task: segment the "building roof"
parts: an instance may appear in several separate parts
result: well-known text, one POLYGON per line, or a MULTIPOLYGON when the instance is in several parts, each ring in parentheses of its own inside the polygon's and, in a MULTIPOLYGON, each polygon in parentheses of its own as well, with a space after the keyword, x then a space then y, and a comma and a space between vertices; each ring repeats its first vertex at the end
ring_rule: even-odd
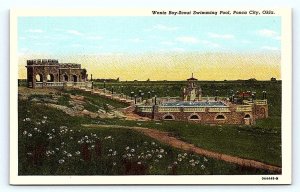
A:
POLYGON ((193 73, 192 72, 192 77, 186 80, 191 81, 196 81, 199 80, 193 77, 193 73))

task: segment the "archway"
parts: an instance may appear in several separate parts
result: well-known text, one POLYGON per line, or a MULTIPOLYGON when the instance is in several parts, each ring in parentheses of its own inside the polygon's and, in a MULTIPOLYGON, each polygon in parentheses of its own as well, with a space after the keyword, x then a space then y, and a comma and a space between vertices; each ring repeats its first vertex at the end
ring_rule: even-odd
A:
POLYGON ((252 117, 248 114, 246 114, 244 118, 246 119, 250 119, 252 117))
POLYGON ((251 125, 252 123, 251 117, 250 114, 246 114, 244 117, 244 124, 247 125, 251 125))
POLYGON ((216 120, 225 120, 225 116, 223 115, 217 115, 216 118, 216 120))
POLYGON ((63 76, 63 81, 67 82, 68 80, 68 76, 69 75, 65 74, 63 76))
POLYGON ((175 117, 173 115, 169 114, 166 115, 162 118, 165 120, 175 120, 175 117))
POLYGON ((192 114, 191 116, 190 114, 189 120, 200 120, 200 116, 196 114, 192 114))
POLYGON ((37 74, 36 77, 36 82, 43 82, 43 76, 41 74, 37 74))
POLYGON ((54 75, 52 74, 48 74, 47 77, 47 82, 54 82, 54 75))
POLYGON ((76 75, 73 75, 73 82, 77 82, 78 80, 76 75))

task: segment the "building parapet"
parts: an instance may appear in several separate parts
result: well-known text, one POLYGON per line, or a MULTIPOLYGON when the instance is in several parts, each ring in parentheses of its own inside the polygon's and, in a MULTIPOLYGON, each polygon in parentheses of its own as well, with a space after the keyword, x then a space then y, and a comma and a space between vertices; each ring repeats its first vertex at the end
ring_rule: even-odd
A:
POLYGON ((158 112, 181 112, 180 107, 167 107, 159 106, 158 108, 158 112))
POLYGON ((60 68, 81 68, 81 64, 67 63, 60 63, 60 68))
POLYGON ((140 106, 137 108, 138 112, 149 112, 147 113, 152 112, 152 106, 140 106))
POLYGON ((211 112, 231 112, 228 107, 212 107, 208 108, 208 111, 211 112))
POLYGON ((238 105, 236 108, 236 112, 251 112, 252 110, 252 106, 250 105, 238 105))
POLYGON ((183 110, 183 112, 205 112, 205 107, 185 107, 183 110))
POLYGON ((36 59, 32 60, 27 60, 27 65, 57 65, 59 64, 58 61, 59 60, 51 59, 36 59))
POLYGON ((256 100, 253 102, 257 105, 267 105, 267 100, 256 100))
POLYGON ((92 86, 92 82, 36 82, 36 86, 37 88, 48 87, 80 87, 91 88, 92 86))

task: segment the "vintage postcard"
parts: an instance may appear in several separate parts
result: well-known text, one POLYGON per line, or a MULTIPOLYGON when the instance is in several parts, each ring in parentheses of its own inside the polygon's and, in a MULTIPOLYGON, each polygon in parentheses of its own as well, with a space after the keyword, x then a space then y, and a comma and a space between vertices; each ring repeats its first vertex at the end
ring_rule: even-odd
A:
POLYGON ((15 185, 52 184, 269 184, 291 184, 291 116, 292 69, 291 9, 210 9, 192 8, 183 10, 151 9, 85 9, 81 10, 43 9, 11 10, 10 65, 10 183, 15 185))

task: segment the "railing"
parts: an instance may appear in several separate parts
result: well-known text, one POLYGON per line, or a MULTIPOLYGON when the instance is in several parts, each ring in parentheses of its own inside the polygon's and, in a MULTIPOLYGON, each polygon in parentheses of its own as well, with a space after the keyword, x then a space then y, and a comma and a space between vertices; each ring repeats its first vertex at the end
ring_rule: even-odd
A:
POLYGON ((256 100, 253 102, 257 105, 267 105, 267 100, 256 100))
POLYGON ((41 87, 65 87, 63 86, 70 87, 81 87, 90 88, 92 87, 92 83, 90 82, 36 82, 35 86, 38 88, 41 87))
POLYGON ((158 108, 158 112, 180 112, 180 107, 165 107, 159 106, 158 108))
POLYGON ((183 111, 186 112, 205 112, 205 107, 184 107, 183 111))
POLYGON ((210 112, 232 112, 228 109, 230 108, 224 107, 212 107, 207 110, 210 112))
POLYGON ((238 105, 236 109, 236 112, 251 112, 252 110, 252 106, 250 105, 238 105))
POLYGON ((152 112, 152 106, 142 106, 137 108, 138 112, 152 112))

